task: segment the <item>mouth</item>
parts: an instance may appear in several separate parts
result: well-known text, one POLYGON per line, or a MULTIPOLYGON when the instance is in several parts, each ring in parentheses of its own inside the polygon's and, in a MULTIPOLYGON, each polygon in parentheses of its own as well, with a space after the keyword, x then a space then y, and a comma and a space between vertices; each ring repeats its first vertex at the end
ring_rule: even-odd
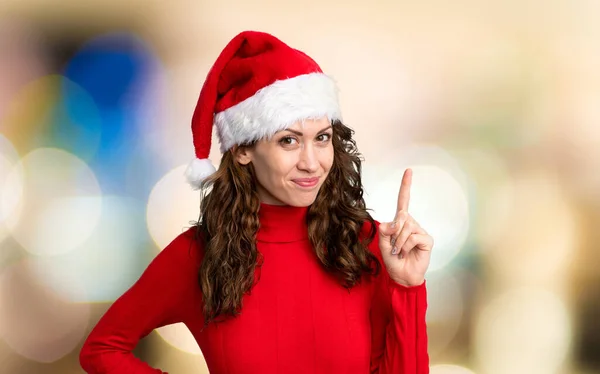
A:
POLYGON ((319 179, 318 177, 314 177, 312 178, 301 178, 293 179, 292 181, 297 185, 303 188, 310 188, 316 186, 318 183, 319 179))

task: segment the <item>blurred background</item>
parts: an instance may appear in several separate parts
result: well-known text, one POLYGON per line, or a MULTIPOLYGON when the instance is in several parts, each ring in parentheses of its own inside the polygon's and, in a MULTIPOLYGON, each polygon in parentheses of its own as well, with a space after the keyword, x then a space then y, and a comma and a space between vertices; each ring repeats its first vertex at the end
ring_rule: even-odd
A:
MULTIPOLYGON (((85 337, 113 301, 131 286, 154 256, 197 217, 199 197, 184 181, 183 170, 193 156, 190 120, 204 78, 222 48, 238 32, 248 29, 267 31, 315 58, 339 83, 345 123, 354 129, 364 159, 364 181, 368 203, 376 220, 391 220, 403 168, 414 168, 411 213, 435 238, 436 244, 428 277, 430 357, 433 374, 503 374, 600 373, 600 229, 600 7, 595 0, 452 1, 243 1, 145 1, 3 0, 0 4, 0 373, 82 373, 77 356, 85 337)), ((185 326, 173 325, 159 329, 140 342, 134 353, 155 367, 174 373, 207 373, 202 355, 185 326)), ((215 137, 211 158, 218 165, 220 155, 215 137)))

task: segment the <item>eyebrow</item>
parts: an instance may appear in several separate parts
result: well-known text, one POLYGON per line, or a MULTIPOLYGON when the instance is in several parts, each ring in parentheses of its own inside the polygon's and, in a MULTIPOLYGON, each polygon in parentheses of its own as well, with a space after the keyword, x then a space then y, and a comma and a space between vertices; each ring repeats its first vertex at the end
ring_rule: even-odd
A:
MULTIPOLYGON (((295 130, 289 129, 285 129, 285 131, 288 131, 298 136, 303 136, 303 133, 295 130)), ((319 131, 318 132, 317 134, 323 133, 325 131, 333 127, 330 125, 327 127, 326 127, 319 131)))

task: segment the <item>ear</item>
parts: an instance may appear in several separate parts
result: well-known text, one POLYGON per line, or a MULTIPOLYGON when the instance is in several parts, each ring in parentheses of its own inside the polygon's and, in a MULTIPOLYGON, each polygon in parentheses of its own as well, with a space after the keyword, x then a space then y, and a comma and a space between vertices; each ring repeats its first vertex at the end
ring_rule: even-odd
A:
POLYGON ((250 163, 252 159, 252 152, 250 148, 249 147, 241 146, 237 146, 237 145, 233 147, 232 151, 237 162, 241 164, 242 165, 246 165, 250 163))

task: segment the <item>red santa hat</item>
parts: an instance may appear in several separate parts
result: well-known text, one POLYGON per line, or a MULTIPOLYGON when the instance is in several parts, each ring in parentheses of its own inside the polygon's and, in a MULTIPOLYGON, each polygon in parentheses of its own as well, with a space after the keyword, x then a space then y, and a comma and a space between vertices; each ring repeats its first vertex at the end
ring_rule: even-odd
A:
POLYGON ((245 31, 234 37, 225 47, 209 72, 204 83, 193 115, 191 124, 195 154, 185 173, 188 181, 194 189, 198 189, 202 181, 214 172, 215 168, 208 158, 210 150, 213 124, 216 128, 222 154, 234 146, 271 136, 300 120, 326 117, 330 120, 341 119, 338 98, 338 89, 333 79, 325 74, 314 60, 304 53, 289 46, 270 34, 253 31, 245 31))

